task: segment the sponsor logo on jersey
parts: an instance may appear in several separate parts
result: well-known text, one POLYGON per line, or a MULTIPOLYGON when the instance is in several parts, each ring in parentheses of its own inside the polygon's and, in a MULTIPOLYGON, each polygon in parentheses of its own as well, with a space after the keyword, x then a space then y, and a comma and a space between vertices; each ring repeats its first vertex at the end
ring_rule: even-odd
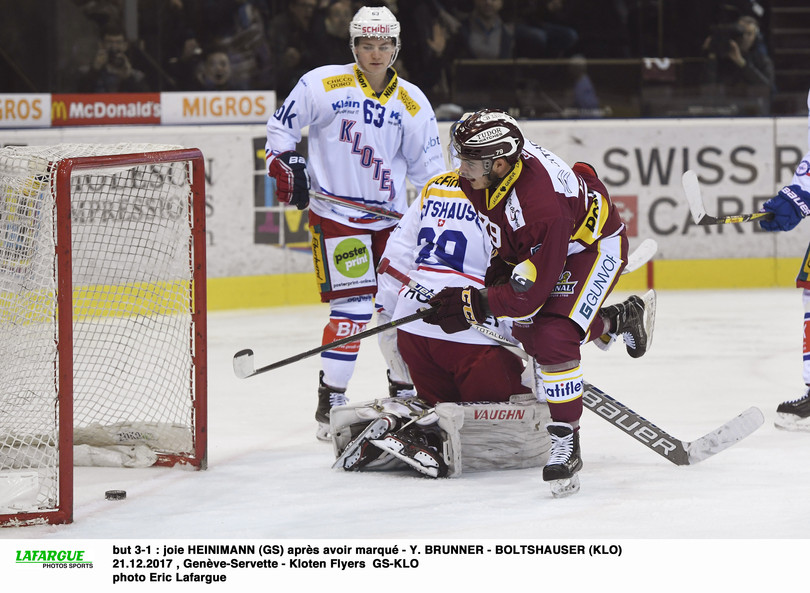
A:
POLYGON ((365 245, 358 239, 350 238, 338 244, 333 251, 333 258, 335 266, 339 273, 350 278, 357 278, 362 276, 368 272, 370 265, 369 253, 365 245))
POLYGON ((621 263, 611 255, 607 255, 598 262, 598 267, 592 274, 588 283, 587 289, 580 299, 581 304, 579 308, 579 312, 585 319, 591 319, 609 289, 612 282, 615 277, 615 272, 621 263))
POLYGON ((550 297, 561 297, 573 295, 575 288, 579 281, 571 281, 571 271, 564 271, 550 294, 550 297))
POLYGON ((322 81, 323 85, 326 92, 343 88, 351 87, 355 86, 355 77, 350 74, 344 74, 325 78, 322 81))
POLYGON ((601 235, 609 214, 607 202, 602 195, 597 192, 589 191, 588 196, 591 201, 585 219, 572 237, 573 240, 579 240, 589 245, 594 243, 601 235))
POLYGON ((285 103, 275 111, 273 117, 291 129, 293 128, 293 119, 297 117, 297 113, 293 113, 293 109, 295 104, 295 100, 293 100, 288 103, 285 103))
POLYGON ((510 280, 510 284, 515 292, 521 293, 526 292, 531 289, 537 278, 537 272, 536 268, 532 262, 528 260, 524 260, 514 268, 510 280))
POLYGON ((338 101, 331 104, 333 111, 338 112, 342 112, 359 110, 361 106, 359 101, 354 101, 350 99, 343 99, 338 101))
POLYGON ((810 163, 806 160, 802 160, 799 164, 796 170, 796 176, 804 176, 810 174, 810 163))
POLYGON ((408 112, 411 116, 415 116, 419 111, 421 109, 418 103, 410 97, 410 96, 404 88, 400 87, 399 92, 398 98, 403 104, 408 112))

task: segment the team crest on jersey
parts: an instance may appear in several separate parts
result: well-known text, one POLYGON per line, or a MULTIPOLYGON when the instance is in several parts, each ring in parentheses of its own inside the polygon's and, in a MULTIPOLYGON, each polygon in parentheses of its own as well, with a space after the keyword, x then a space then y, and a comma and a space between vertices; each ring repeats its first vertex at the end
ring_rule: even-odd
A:
POLYGON ((806 160, 802 160, 799 164, 796 170, 796 176, 804 176, 810 174, 810 163, 806 160))
POLYGON ((571 281, 571 272, 566 270, 561 275, 553 290, 552 290, 549 297, 555 297, 570 296, 574 294, 574 290, 579 281, 571 281))
POLYGON ((350 74, 344 74, 326 78, 322 80, 325 91, 328 92, 334 90, 355 86, 355 78, 350 74))

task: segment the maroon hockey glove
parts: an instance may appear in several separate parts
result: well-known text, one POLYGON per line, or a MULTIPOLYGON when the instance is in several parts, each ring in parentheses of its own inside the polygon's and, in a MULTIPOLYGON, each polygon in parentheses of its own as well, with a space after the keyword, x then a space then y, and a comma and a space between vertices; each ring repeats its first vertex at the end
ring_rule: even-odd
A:
POLYGON ((470 287, 451 287, 444 289, 427 302, 433 307, 432 313, 423 319, 426 323, 440 326, 445 333, 451 334, 466 330, 473 324, 481 324, 486 318, 486 307, 484 298, 476 288, 470 287))
POLYGON ((309 202, 309 192, 311 185, 306 165, 306 158, 294 151, 287 151, 276 156, 270 163, 268 175, 276 180, 276 193, 279 203, 288 203, 301 210, 307 207, 309 202))

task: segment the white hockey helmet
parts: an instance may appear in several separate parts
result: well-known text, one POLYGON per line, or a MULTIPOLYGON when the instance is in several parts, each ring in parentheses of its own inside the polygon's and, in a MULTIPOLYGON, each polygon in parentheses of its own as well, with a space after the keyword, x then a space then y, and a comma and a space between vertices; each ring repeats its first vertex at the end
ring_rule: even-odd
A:
POLYGON ((392 12, 386 7, 364 7, 359 9, 350 22, 349 28, 351 48, 357 63, 357 56, 355 48, 356 39, 362 37, 385 38, 391 38, 395 40, 396 48, 389 63, 389 67, 395 62, 401 46, 400 39, 400 24, 392 12))

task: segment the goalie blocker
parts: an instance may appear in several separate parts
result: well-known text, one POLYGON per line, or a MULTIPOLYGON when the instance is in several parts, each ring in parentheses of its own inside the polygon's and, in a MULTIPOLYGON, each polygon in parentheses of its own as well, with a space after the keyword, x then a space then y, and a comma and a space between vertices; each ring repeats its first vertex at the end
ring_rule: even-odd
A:
POLYGON ((543 467, 549 455, 550 437, 544 426, 551 421, 546 402, 539 402, 533 394, 513 395, 509 402, 441 403, 432 408, 417 398, 389 398, 333 408, 330 416, 332 440, 336 456, 335 468, 350 471, 392 470, 410 467, 429 477, 457 477, 466 472, 543 467))

